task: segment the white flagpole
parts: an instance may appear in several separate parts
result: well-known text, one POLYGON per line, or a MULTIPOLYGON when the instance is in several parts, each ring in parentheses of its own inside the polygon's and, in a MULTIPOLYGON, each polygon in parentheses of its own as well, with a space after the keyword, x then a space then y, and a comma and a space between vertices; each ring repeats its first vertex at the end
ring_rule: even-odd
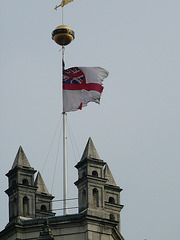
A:
MULTIPOLYGON (((68 184, 67 181, 67 177, 68 173, 67 168, 67 113, 63 111, 63 155, 63 209, 64 215, 68 214, 67 208, 68 210, 67 198, 68 200, 67 193, 68 184)), ((63 77, 64 63, 64 59, 65 49, 64 45, 68 45, 74 38, 74 33, 69 27, 61 25, 62 26, 57 27, 52 33, 52 38, 57 44, 62 46, 62 83, 63 81, 63 77), (64 33, 64 28, 67 32, 68 33, 64 33), (62 30, 63 28, 63 32, 62 30)), ((62 24, 64 24, 64 19, 63 6, 62 9, 62 24)), ((55 7, 55 10, 57 10, 57 8, 61 6, 61 3, 60 5, 55 7)), ((63 96, 62 97, 62 103, 63 101, 63 96)), ((63 104, 63 109, 64 107, 64 102, 63 104)), ((63 95, 63 91, 62 90, 62 95, 63 95)))
POLYGON ((62 25, 64 25, 64 7, 62 7, 62 25))
MULTIPOLYGON (((63 112, 63 213, 64 215, 68 214, 67 207, 68 209, 67 200, 68 199, 67 194, 67 177, 68 173, 67 175, 67 113, 65 112, 63 112)), ((64 62, 64 58, 65 48, 66 47, 62 46, 62 82, 63 80, 63 76, 64 62)))

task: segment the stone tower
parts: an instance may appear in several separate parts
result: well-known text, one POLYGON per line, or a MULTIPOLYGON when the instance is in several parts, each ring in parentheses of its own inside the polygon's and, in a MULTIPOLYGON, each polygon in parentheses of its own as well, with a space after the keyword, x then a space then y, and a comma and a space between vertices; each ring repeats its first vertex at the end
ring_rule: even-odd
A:
POLYGON ((124 239, 120 232, 120 212, 123 207, 120 203, 120 193, 122 189, 117 186, 110 170, 108 166, 99 156, 90 137, 89 139, 81 159, 76 166, 78 170, 78 179, 75 183, 78 189, 78 206, 79 212, 74 214, 56 216, 52 211, 52 202, 53 196, 49 193, 40 173, 37 174, 35 182, 34 179, 34 175, 36 171, 31 166, 21 146, 17 154, 11 169, 7 174, 9 182, 9 186, 6 192, 9 197, 9 222, 6 226, 0 233, 0 240, 22 240, 26 239, 31 240, 60 240, 64 239, 73 240, 124 240, 124 239))
POLYGON ((19 217, 24 218, 32 218, 44 216, 55 216, 52 212, 52 199, 54 198, 48 191, 39 172, 37 175, 35 183, 34 180, 34 174, 37 172, 31 166, 21 146, 20 146, 17 154, 14 161, 11 169, 6 175, 9 181, 8 188, 6 192, 9 197, 9 223, 16 222, 19 217))
POLYGON ((35 182, 35 186, 37 187, 36 196, 36 217, 42 217, 50 215, 48 216, 53 216, 56 214, 52 213, 52 199, 55 197, 50 194, 49 193, 45 184, 39 171, 38 173, 35 182))
POLYGON ((6 175, 8 177, 9 181, 9 187, 6 191, 9 197, 9 220, 10 222, 20 216, 23 217, 30 218, 34 218, 35 216, 35 194, 37 189, 38 188, 34 186, 34 175, 36 171, 31 166, 28 161, 26 156, 21 146, 20 146, 11 169, 6 175))
POLYGON ((107 164, 102 160, 100 158, 93 143, 91 137, 89 139, 81 159, 75 167, 78 169, 78 179, 75 183, 78 189, 79 213, 84 212, 84 211, 91 215, 107 219, 118 222, 118 229, 120 225, 120 212, 123 207, 120 203, 120 192, 123 190, 117 186, 115 182, 111 172, 107 164))

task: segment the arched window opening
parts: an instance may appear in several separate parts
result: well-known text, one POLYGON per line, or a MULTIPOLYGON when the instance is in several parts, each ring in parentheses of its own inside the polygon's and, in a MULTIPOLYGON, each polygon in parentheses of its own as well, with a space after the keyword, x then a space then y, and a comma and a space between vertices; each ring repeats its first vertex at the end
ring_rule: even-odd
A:
POLYGON ((87 203, 86 204, 87 200, 86 192, 85 188, 82 192, 82 207, 85 208, 87 203))
POLYGON ((93 206, 95 207, 99 207, 99 193, 96 187, 95 189, 94 187, 93 192, 93 206))
POLYGON ((42 211, 47 211, 47 207, 44 205, 42 205, 41 208, 42 211))
POLYGON ((114 198, 113 197, 109 197, 109 203, 110 203, 114 204, 115 202, 114 198))
POLYGON ((29 185, 29 183, 27 179, 23 179, 22 184, 25 185, 29 185))
POLYGON ((23 214, 25 217, 29 215, 29 200, 27 196, 26 195, 23 199, 23 214))
POLYGON ((110 214, 109 218, 111 219, 109 220, 115 221, 115 217, 114 214, 110 214))
POLYGON ((92 176, 97 177, 98 177, 98 172, 94 170, 93 172, 92 170, 92 176))
POLYGON ((13 203, 13 217, 17 216, 17 198, 14 198, 13 203))

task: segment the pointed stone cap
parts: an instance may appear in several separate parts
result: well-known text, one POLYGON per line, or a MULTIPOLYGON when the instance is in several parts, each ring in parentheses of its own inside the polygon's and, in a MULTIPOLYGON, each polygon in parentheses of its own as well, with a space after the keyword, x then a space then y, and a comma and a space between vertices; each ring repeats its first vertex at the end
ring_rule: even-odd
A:
POLYGON ((22 147, 20 146, 14 161, 12 167, 13 170, 16 166, 26 167, 31 168, 31 167, 30 163, 29 163, 27 158, 24 152, 22 147))
POLYGON ((35 184, 36 187, 38 187, 37 190, 39 192, 49 194, 49 193, 42 177, 39 171, 36 178, 34 185, 35 184))
POLYGON ((110 170, 108 165, 106 164, 105 168, 104 169, 104 176, 106 180, 107 178, 107 184, 110 185, 117 186, 112 174, 110 170))
POLYGON ((81 160, 82 161, 86 158, 95 159, 99 159, 100 161, 100 158, 95 147, 91 138, 89 138, 83 154, 81 160))

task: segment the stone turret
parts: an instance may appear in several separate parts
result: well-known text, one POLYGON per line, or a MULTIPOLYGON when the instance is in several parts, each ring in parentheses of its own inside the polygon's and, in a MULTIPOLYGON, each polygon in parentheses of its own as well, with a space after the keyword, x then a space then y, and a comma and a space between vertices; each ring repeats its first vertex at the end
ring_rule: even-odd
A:
POLYGON ((49 192, 39 171, 34 182, 34 175, 36 171, 31 166, 21 146, 14 161, 11 169, 7 174, 9 181, 9 187, 6 191, 9 197, 9 205, 10 219, 8 224, 0 233, 0 240, 6 240, 15 239, 22 240, 26 239, 31 240, 56 240, 60 239, 77 240, 90 240, 94 239, 109 240, 124 240, 124 239, 120 232, 120 212, 123 206, 120 203, 120 195, 121 189, 117 186, 109 167, 99 156, 91 138, 89 138, 82 157, 75 167, 78 169, 78 179, 75 183, 78 189, 79 213, 59 216, 54 216, 52 209, 52 201, 53 197, 49 192))
POLYGON ((36 217, 41 217, 49 215, 49 216, 53 216, 56 214, 52 213, 52 199, 55 197, 50 194, 49 193, 41 175, 39 171, 38 173, 35 182, 35 186, 37 187, 36 196, 36 217))
POLYGON ((11 169, 6 175, 9 179, 9 187, 6 191, 6 192, 9 197, 9 220, 10 222, 18 217, 34 218, 35 216, 35 196, 37 188, 37 187, 34 186, 34 175, 36 171, 31 166, 21 146, 20 146, 17 154, 14 161, 11 169))
POLYGON ((116 185, 115 181, 109 168, 107 164, 102 160, 100 158, 95 147, 91 138, 89 138, 80 162, 75 166, 78 170, 78 179, 75 183, 78 189, 79 209, 79 213, 86 211, 90 215, 96 216, 108 219, 112 221, 118 222, 117 226, 119 229, 120 221, 120 212, 123 207, 120 203, 120 193, 122 189, 116 185))
POLYGON ((16 222, 19 217, 24 218, 33 218, 47 216, 54 216, 54 213, 52 213, 52 200, 54 197, 49 193, 45 184, 39 172, 37 175, 35 182, 34 179, 34 174, 37 172, 31 166, 24 152, 22 147, 20 146, 14 161, 11 169, 6 175, 9 180, 9 186, 6 192, 9 197, 9 222, 16 222))

